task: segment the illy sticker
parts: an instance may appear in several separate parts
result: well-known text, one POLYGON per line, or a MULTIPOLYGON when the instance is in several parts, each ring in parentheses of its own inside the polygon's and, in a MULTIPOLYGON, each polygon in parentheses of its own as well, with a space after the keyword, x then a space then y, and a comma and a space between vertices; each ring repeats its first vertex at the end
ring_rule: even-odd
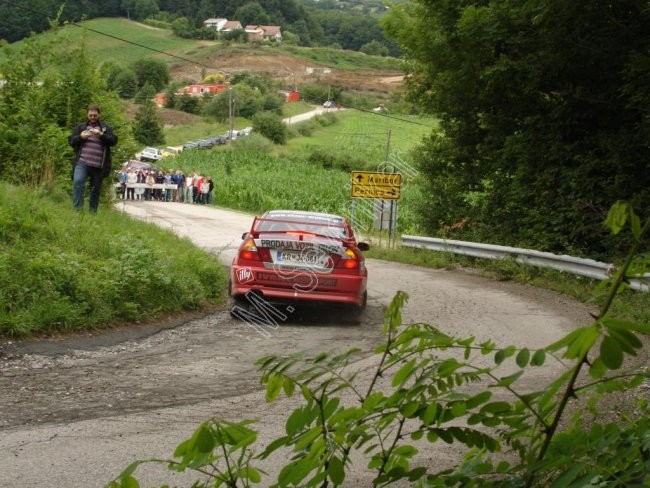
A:
POLYGON ((253 271, 248 267, 244 268, 242 268, 236 271, 238 282, 241 283, 245 283, 249 282, 253 280, 253 271))

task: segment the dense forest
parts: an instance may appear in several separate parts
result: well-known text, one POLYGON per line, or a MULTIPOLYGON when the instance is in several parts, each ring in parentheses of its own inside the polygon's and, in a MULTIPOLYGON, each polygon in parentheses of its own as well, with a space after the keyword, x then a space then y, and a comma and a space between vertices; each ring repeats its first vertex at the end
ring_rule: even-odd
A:
POLYGON ((375 3, 350 2, 345 9, 343 3, 334 9, 329 3, 309 2, 302 4, 294 0, 266 0, 261 2, 246 0, 106 0, 98 3, 85 0, 67 0, 64 5, 60 0, 33 0, 28 6, 6 2, 3 10, 5 22, 0 23, 0 38, 10 42, 21 40, 33 32, 38 33, 48 29, 51 22, 73 22, 100 17, 126 17, 137 21, 152 20, 169 23, 182 19, 190 28, 186 37, 202 37, 201 29, 205 19, 218 17, 238 20, 243 24, 280 25, 285 33, 290 33, 298 44, 305 46, 332 46, 344 49, 359 50, 365 45, 379 43, 380 49, 375 53, 398 55, 399 49, 396 44, 385 37, 380 26, 380 14, 386 11, 375 3))
POLYGON ((650 204, 650 9, 647 0, 596 1, 592 0, 550 0, 543 2, 499 1, 415 0, 391 11, 386 26, 404 50, 412 100, 422 108, 441 117, 441 132, 434 134, 417 152, 428 197, 420 211, 424 226, 434 233, 447 227, 455 238, 519 246, 607 259, 614 246, 603 224, 610 206, 618 200, 628 200, 641 215, 647 216, 650 204))

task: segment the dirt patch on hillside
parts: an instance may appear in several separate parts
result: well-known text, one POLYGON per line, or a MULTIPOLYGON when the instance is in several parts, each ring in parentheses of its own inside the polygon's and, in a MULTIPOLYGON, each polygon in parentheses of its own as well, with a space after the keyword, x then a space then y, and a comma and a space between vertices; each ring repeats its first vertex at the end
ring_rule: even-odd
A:
POLYGON ((359 70, 355 71, 331 69, 327 72, 328 66, 323 65, 290 56, 266 52, 261 49, 259 53, 233 54, 222 54, 216 53, 207 57, 203 61, 203 66, 195 64, 179 65, 171 67, 171 75, 173 80, 199 82, 204 74, 209 74, 221 70, 229 74, 235 74, 245 72, 250 72, 269 76, 275 80, 281 81, 288 90, 305 83, 323 82, 342 87, 344 89, 385 94, 400 88, 403 81, 403 73, 398 70, 359 70), (204 66, 215 66, 214 70, 208 69, 204 66))

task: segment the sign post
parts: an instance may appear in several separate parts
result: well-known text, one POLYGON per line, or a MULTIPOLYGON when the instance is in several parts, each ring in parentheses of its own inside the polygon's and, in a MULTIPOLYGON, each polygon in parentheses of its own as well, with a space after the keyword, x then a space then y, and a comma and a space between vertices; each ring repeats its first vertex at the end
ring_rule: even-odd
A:
POLYGON ((351 196, 353 200, 353 207, 356 199, 379 199, 379 214, 380 244, 384 221, 384 210, 387 199, 390 204, 390 215, 388 224, 389 232, 389 246, 391 240, 392 230, 395 226, 396 212, 395 208, 401 194, 401 189, 402 175, 398 173, 356 171, 352 171, 351 176, 351 196))

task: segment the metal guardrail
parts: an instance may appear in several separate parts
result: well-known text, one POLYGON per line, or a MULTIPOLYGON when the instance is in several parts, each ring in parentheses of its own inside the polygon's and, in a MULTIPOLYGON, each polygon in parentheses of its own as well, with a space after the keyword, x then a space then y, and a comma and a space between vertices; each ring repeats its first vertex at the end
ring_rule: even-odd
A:
MULTIPOLYGON (((496 259, 513 258, 517 263, 535 266, 552 268, 562 272, 567 272, 577 275, 602 280, 607 279, 615 273, 616 269, 614 265, 600 262, 590 259, 578 258, 565 255, 557 255, 546 252, 497 245, 406 235, 402 235, 402 245, 408 247, 425 248, 425 249, 488 259, 496 259)), ((650 291, 650 274, 645 274, 637 279, 630 280, 630 287, 635 290, 646 292, 650 291)))

